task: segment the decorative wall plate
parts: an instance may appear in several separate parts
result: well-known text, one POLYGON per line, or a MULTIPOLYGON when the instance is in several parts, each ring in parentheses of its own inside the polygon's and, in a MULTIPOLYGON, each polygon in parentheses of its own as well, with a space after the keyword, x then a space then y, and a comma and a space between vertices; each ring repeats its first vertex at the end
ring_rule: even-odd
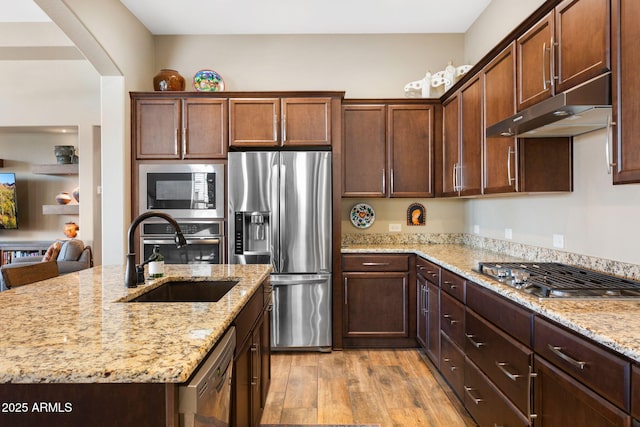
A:
POLYGON ((195 90, 198 91, 211 92, 224 91, 225 87, 224 80, 216 71, 208 69, 204 69, 197 72, 194 77, 193 81, 195 90))
POLYGON ((350 219, 353 225, 358 228, 364 229, 370 227, 374 223, 375 219, 375 212, 371 206, 365 203, 360 203, 353 206, 350 215, 350 219))

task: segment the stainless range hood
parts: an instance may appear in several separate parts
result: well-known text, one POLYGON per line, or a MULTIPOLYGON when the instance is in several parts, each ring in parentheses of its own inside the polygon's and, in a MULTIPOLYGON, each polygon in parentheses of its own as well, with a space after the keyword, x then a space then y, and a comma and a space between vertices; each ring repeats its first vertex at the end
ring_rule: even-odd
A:
POLYGON ((487 128, 486 137, 522 137, 531 138, 554 137, 570 137, 607 127, 611 120, 611 74, 607 73, 584 83, 563 93, 556 95, 487 128))

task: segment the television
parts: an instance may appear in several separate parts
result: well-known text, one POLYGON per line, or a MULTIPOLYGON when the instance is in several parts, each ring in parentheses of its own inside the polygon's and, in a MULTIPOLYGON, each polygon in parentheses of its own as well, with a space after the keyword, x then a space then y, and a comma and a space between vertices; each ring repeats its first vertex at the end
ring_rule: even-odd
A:
POLYGON ((17 206, 16 182, 14 173, 0 173, 0 229, 18 229, 17 206))

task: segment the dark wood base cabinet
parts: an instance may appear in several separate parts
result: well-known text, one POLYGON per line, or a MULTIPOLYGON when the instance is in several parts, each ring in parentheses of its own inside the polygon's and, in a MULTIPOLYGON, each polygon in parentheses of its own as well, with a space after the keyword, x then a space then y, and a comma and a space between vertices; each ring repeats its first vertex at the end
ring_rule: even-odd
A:
POLYGON ((479 426, 504 426, 515 427, 520 426, 525 427, 531 425, 527 419, 510 401, 482 372, 472 361, 467 358, 465 366, 464 395, 463 401, 466 409, 467 409, 479 426))
POLYGON ((534 405, 536 417, 536 425, 547 427, 586 426, 593 427, 629 427, 631 423, 631 417, 623 411, 607 401, 545 360, 536 355, 534 364, 536 373, 535 384, 535 401, 534 405))
POLYGON ((391 255, 373 254, 343 255, 342 296, 342 334, 344 347, 416 347, 416 306, 415 259, 412 255, 395 254, 391 255))
POLYGON ((440 267, 420 257, 416 259, 418 309, 417 316, 418 320, 417 333, 417 339, 432 362, 438 367, 440 362, 440 281, 440 267))
POLYGON ((177 398, 177 384, 120 384, 101 383, 69 384, 42 383, 38 384, 8 384, 0 384, 0 426, 36 427, 43 426, 94 426, 98 427, 129 426, 155 426, 178 427, 177 398))
POLYGON ((265 406, 267 394, 270 382, 270 306, 270 284, 266 284, 265 288, 256 292, 234 321, 237 338, 233 372, 231 410, 231 425, 238 427, 254 427, 259 425, 260 419, 265 406))

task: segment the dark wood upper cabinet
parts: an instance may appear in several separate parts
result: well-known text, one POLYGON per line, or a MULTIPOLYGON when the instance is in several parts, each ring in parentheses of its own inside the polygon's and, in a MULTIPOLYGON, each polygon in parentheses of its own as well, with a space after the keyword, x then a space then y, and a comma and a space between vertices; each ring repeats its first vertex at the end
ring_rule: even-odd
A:
POLYGON ((280 110, 280 98, 235 98, 229 100, 230 120, 230 136, 229 145, 235 147, 271 147, 279 145, 280 134, 279 130, 280 110))
POLYGON ((234 98, 229 100, 230 116, 230 140, 229 145, 235 147, 266 147, 289 146, 331 146, 331 98, 315 97, 293 97, 289 98, 234 98))
POLYGON ((529 107, 555 94, 566 90, 610 70, 610 11, 609 0, 565 0, 517 39, 517 106, 519 110, 529 107))
POLYGON ((460 176, 460 195, 464 196, 477 195, 482 194, 482 147, 485 131, 483 119, 483 88, 482 81, 478 75, 477 77, 469 81, 460 91, 461 98, 460 103, 461 138, 461 150, 460 167, 458 171, 460 176))
MULTIPOLYGON (((516 113, 515 98, 515 74, 516 66, 515 41, 490 62, 483 70, 484 92, 485 128, 511 116, 516 113)), ((484 159, 483 180, 483 193, 487 194, 496 193, 504 193, 517 191, 517 145, 515 137, 485 137, 483 148, 484 159)))
POLYGON ((331 146, 331 98, 284 98, 282 101, 282 145, 287 146, 331 146))
POLYGON ((343 105, 343 197, 434 197, 433 185, 434 149, 433 142, 435 114, 436 107, 433 103, 413 102, 405 103, 381 100, 370 103, 358 100, 343 105))
POLYGON ((227 100, 220 98, 213 99, 197 98, 163 98, 159 97, 147 98, 135 96, 133 100, 132 112, 133 144, 135 148, 135 158, 140 160, 153 159, 179 160, 184 159, 214 159, 226 157, 227 149, 227 100))
POLYGON ((427 105, 389 105, 387 115, 388 119, 387 134, 390 167, 389 176, 389 197, 433 197, 433 141, 434 113, 433 106, 427 105))
POLYGON ((556 72, 556 93, 562 92, 603 73, 611 70, 610 59, 610 0, 565 0, 555 8, 555 56, 554 61, 556 72))
POLYGON ((441 195, 445 197, 457 196, 459 187, 458 180, 458 173, 460 153, 460 131, 459 110, 460 112, 459 94, 456 92, 443 103, 443 135, 442 158, 442 191, 441 195))
POLYGON ((343 187, 343 197, 386 197, 386 169, 387 161, 386 138, 386 105, 372 104, 370 105, 344 105, 342 111, 343 135, 342 139, 343 149, 343 169, 342 173, 343 187))
POLYGON ((517 46, 517 105, 519 111, 551 96, 553 80, 551 73, 551 68, 553 28, 553 13, 550 13, 516 40, 517 46))
POLYGON ((613 155, 611 160, 613 172, 613 184, 640 183, 640 178, 640 122, 637 115, 640 110, 640 73, 638 73, 638 64, 640 64, 640 50, 637 45, 640 38, 640 26, 637 19, 640 14, 640 3, 636 0, 612 0, 613 14, 612 50, 614 58, 613 63, 613 120, 615 124, 613 130, 613 155))
POLYGON ((460 89, 443 103, 442 179, 442 197, 480 195, 482 191, 482 149, 484 138, 483 105, 483 83, 478 73, 460 89))

